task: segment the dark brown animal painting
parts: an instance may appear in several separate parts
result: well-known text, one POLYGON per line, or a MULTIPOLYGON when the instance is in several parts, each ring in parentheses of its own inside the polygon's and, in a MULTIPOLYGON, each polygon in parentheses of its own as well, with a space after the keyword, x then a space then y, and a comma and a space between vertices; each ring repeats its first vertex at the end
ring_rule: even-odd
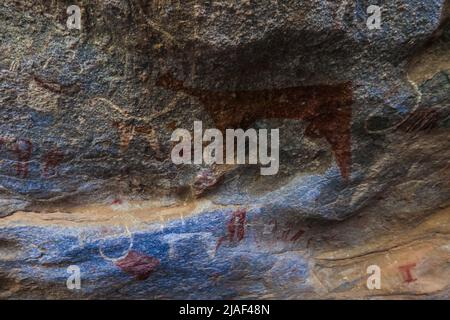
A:
POLYGON ((247 128, 258 119, 297 119, 308 121, 309 125, 304 133, 311 137, 324 137, 330 145, 343 178, 348 181, 351 169, 351 106, 353 102, 352 86, 350 82, 328 85, 303 86, 278 89, 272 89, 248 91, 212 91, 186 87, 182 81, 176 79, 168 73, 159 78, 157 85, 173 91, 180 91, 197 98, 203 105, 214 121, 217 128, 221 130, 237 128, 247 128))

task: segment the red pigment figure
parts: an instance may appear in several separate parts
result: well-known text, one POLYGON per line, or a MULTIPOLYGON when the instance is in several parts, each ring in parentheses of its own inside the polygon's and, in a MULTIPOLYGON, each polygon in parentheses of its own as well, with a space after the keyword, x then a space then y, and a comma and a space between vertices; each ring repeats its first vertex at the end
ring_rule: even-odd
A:
POLYGON ((304 230, 300 229, 299 229, 295 235, 294 233, 294 235, 290 240, 293 242, 297 241, 305 232, 304 230))
POLYGON ((245 209, 238 209, 237 211, 233 212, 232 217, 229 223, 227 228, 228 230, 228 237, 231 243, 232 242, 233 242, 236 237, 237 242, 241 241, 244 237, 245 233, 246 211, 245 209))
POLYGON ((133 250, 128 253, 126 257, 120 260, 115 263, 117 267, 118 267, 123 271, 136 277, 137 280, 145 280, 149 277, 151 273, 155 271, 160 264, 160 260, 154 257, 141 253, 140 253, 133 250))
POLYGON ((21 139, 16 142, 14 152, 16 153, 17 157, 17 174, 19 177, 26 178, 28 175, 28 162, 30 161, 32 153, 32 144, 29 140, 25 140, 21 139))
POLYGON ((409 283, 416 281, 417 279, 413 277, 411 271, 416 265, 416 263, 411 263, 413 264, 403 265, 405 266, 400 266, 399 269, 401 272, 403 276, 404 282, 409 283))
POLYGON ((115 199, 112 201, 112 205, 121 205, 123 203, 121 199, 115 199))
POLYGON ((44 155, 43 159, 44 165, 43 174, 44 178, 49 176, 49 172, 51 168, 55 169, 64 159, 64 154, 57 149, 53 149, 44 155))
MULTIPOLYGON (((227 231, 228 239, 231 243, 236 242, 240 242, 244 238, 245 234, 246 215, 247 211, 244 209, 238 209, 232 213, 232 216, 227 226, 227 231)), ((217 241, 216 251, 221 245, 226 238, 227 237, 222 237, 217 241)))

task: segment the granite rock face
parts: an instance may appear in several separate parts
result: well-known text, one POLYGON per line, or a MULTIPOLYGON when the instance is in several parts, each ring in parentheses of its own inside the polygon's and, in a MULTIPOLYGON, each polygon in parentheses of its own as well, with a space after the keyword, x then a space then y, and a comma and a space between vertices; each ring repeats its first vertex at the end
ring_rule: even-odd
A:
POLYGON ((81 11, 81 30, 67 28, 69 1, 5 0, 0 5, 0 291, 0 298, 186 298, 190 299, 209 298, 441 298, 448 299, 450 291, 450 165, 450 4, 447 0, 339 1, 203 1, 147 0, 77 1, 81 11), (256 165, 175 165, 171 159, 171 134, 177 127, 193 131, 194 121, 202 121, 204 128, 280 129, 280 169, 277 175, 263 176, 256 165), (367 267, 375 265, 381 269, 381 289, 367 289, 367 267), (381 29, 368 28, 369 5, 381 6, 381 29), (80 269, 81 289, 70 290, 66 284, 71 265, 80 269))

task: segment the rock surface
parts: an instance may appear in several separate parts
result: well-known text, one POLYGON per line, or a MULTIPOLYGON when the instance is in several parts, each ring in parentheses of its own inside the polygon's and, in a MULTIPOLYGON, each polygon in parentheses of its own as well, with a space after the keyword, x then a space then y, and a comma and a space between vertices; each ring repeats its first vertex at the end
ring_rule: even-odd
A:
POLYGON ((82 30, 69 30, 66 26, 68 1, 2 1, 0 7, 0 169, 0 298, 218 298, 283 298, 449 298, 450 288, 450 222, 450 104, 450 1, 408 0, 377 1, 382 8, 381 29, 369 30, 366 24, 369 1, 192 1, 156 0, 79 1, 82 17, 82 30), (175 165, 171 160, 171 134, 177 127, 192 130, 194 121, 202 121, 205 128, 280 128, 280 172, 275 176, 261 176, 256 165, 175 165), (367 266, 379 265, 382 276, 381 290, 367 289, 367 266), (81 272, 81 290, 67 289, 67 267, 77 265, 81 272))

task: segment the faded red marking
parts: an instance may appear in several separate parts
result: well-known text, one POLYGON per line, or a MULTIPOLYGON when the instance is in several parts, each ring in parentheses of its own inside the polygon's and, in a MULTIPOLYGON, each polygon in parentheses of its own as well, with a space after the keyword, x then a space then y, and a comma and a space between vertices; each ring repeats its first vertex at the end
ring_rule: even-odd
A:
POLYGON ((211 274, 210 278, 212 278, 215 283, 221 276, 222 275, 218 272, 215 272, 211 274))
POLYGON ((305 232, 305 231, 301 229, 297 231, 297 232, 290 240, 293 242, 297 241, 305 232))
POLYGON ((154 257, 137 252, 133 250, 128 253, 126 257, 116 262, 115 265, 125 272, 134 276, 139 280, 144 280, 148 278, 152 272, 154 272, 160 264, 160 260, 154 257))
POLYGON ((115 199, 112 201, 112 205, 119 205, 123 203, 121 199, 115 199))
POLYGON ((212 273, 209 277, 209 278, 211 281, 213 285, 217 285, 220 281, 222 276, 221 275, 219 272, 216 272, 212 273))
POLYGON ((281 235, 281 238, 279 238, 283 241, 287 241, 288 239, 288 237, 291 231, 291 229, 287 229, 289 230, 284 230, 281 235))
POLYGON ((232 213, 232 216, 230 220, 227 225, 227 236, 221 237, 218 241, 216 247, 216 252, 223 242, 227 240, 231 243, 240 242, 245 236, 245 231, 246 217, 247 211, 244 209, 238 209, 232 213))
POLYGON ((236 238, 237 242, 239 242, 244 238, 245 234, 246 213, 247 213, 245 209, 238 209, 237 211, 233 212, 232 217, 227 227, 228 231, 228 238, 230 242, 233 242, 236 238))
POLYGON ((119 143, 121 152, 123 153, 127 151, 132 140, 139 136, 144 138, 155 153, 157 159, 162 159, 164 158, 162 153, 156 131, 152 127, 148 126, 138 126, 121 121, 115 121, 112 126, 118 130, 119 138, 119 143))
POLYGON ((23 140, 18 140, 15 145, 14 152, 16 153, 17 157, 17 165, 16 169, 18 177, 26 178, 28 175, 29 168, 28 163, 30 161, 32 153, 32 143, 28 140, 27 140, 21 139, 23 140))
POLYGON ((10 143, 14 142, 16 140, 11 140, 10 138, 0 137, 0 150, 2 147, 6 147, 4 148, 7 149, 10 143))
POLYGON ((220 237, 217 242, 215 250, 217 252, 220 247, 226 238, 224 237, 220 237))
POLYGON ((135 127, 132 125, 127 124, 122 122, 115 121, 114 123, 113 121, 113 127, 117 128, 119 136, 120 142, 120 144, 119 142, 121 152, 125 152, 128 149, 129 145, 135 134, 135 127))
POLYGON ((437 128, 438 122, 442 115, 440 111, 437 109, 430 108, 432 109, 418 110, 414 112, 406 118, 404 122, 400 125, 398 129, 403 131, 407 133, 412 133, 422 131, 429 132, 436 128, 437 128))
POLYGON ((105 234, 109 231, 107 227, 103 226, 100 228, 100 230, 101 234, 105 234))
POLYGON ((413 264, 403 265, 405 266, 400 266, 399 269, 401 271, 404 281, 404 282, 409 283, 416 281, 417 279, 413 277, 412 273, 412 269, 416 266, 416 263, 411 263, 413 264))
POLYGON ((8 141, 4 138, 0 137, 0 148, 2 148, 7 142, 8 141))
POLYGON ((56 169, 60 163, 61 164, 64 160, 64 154, 60 151, 57 149, 53 149, 46 153, 43 157, 44 167, 43 172, 43 176, 48 178, 50 169, 52 169, 56 171, 56 169))
POLYGON ((307 136, 324 137, 330 145, 343 178, 348 181, 351 170, 351 120, 353 97, 352 84, 348 82, 331 85, 304 86, 281 89, 246 91, 219 92, 185 87, 182 81, 175 79, 171 74, 165 74, 158 79, 157 85, 176 91, 184 92, 199 99, 213 119, 217 128, 223 131, 230 128, 246 128, 259 119, 281 118, 286 119, 296 119, 308 121, 309 125, 305 132, 307 136))
POLYGON ((192 185, 195 197, 199 197, 207 191, 211 189, 219 183, 223 181, 223 173, 216 173, 212 170, 205 170, 198 174, 195 179, 193 185, 192 185))
POLYGON ((269 225, 273 225, 272 231, 271 231, 272 233, 277 231, 278 227, 278 223, 277 219, 272 219, 269 223, 269 225))

